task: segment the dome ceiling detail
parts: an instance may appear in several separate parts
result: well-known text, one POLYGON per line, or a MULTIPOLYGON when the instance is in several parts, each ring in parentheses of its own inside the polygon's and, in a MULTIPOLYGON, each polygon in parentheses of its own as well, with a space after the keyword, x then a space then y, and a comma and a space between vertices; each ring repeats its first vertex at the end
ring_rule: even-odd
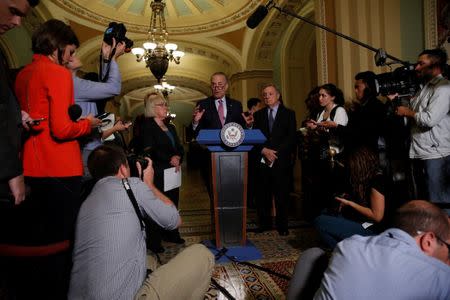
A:
MULTIPOLYGON (((165 0, 166 6, 166 21, 169 33, 178 35, 207 32, 224 28, 242 21, 246 19, 262 1, 248 0, 165 0)), ((152 0, 102 0, 98 1, 82 0, 50 0, 65 10, 80 17, 101 25, 106 26, 112 21, 121 22, 126 24, 128 31, 138 33, 147 33, 151 14, 150 4, 152 0)))

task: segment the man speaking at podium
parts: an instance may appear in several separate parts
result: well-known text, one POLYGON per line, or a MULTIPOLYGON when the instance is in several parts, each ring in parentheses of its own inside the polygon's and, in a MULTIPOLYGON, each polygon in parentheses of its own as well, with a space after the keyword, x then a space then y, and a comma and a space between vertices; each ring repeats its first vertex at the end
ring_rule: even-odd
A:
MULTIPOLYGON (((241 102, 238 101, 225 96, 229 86, 228 83, 228 79, 225 73, 221 72, 217 72, 211 75, 211 90, 212 96, 200 101, 195 108, 193 113, 192 128, 193 136, 196 137, 201 129, 221 129, 226 123, 235 122, 243 126, 245 122, 242 116, 243 111, 241 102)), ((200 169, 207 188, 210 199, 212 199, 211 178, 210 179, 211 167, 210 154, 208 150, 202 150, 200 154, 201 164, 200 169)))
POLYGON ((241 125, 245 124, 243 117, 241 115, 243 110, 241 102, 238 101, 225 96, 229 86, 227 76, 222 72, 217 72, 211 75, 211 88, 212 96, 200 101, 194 110, 193 114, 192 127, 195 138, 198 134, 199 130, 204 129, 221 129, 226 123, 235 122, 241 125))

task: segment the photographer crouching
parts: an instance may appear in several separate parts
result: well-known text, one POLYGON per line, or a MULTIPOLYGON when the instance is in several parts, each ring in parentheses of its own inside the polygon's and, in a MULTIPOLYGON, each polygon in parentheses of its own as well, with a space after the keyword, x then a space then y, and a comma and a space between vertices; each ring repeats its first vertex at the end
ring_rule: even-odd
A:
POLYGON ((147 266, 145 225, 143 221, 144 216, 149 217, 165 229, 176 229, 182 222, 177 210, 172 201, 162 194, 153 184, 154 173, 151 160, 146 158, 148 165, 143 171, 138 160, 136 166, 144 181, 130 175, 130 169, 123 149, 110 145, 102 145, 95 149, 88 158, 88 167, 92 176, 98 180, 91 193, 82 205, 77 219, 72 271, 68 299, 131 299, 135 297, 141 299, 202 299, 209 285, 214 261, 213 255, 202 245, 192 245, 180 253, 161 268, 156 268, 156 260, 150 259, 151 274, 146 278, 147 266))

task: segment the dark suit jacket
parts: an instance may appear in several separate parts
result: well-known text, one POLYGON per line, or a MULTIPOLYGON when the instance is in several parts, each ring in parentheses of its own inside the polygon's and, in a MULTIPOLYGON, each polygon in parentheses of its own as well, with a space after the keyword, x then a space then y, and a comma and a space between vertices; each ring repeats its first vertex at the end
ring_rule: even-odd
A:
MULTIPOLYGON (((194 132, 194 136, 198 135, 199 130, 204 129, 221 129, 222 125, 219 118, 218 112, 215 105, 215 100, 212 96, 208 98, 200 101, 199 104, 200 108, 205 110, 203 115, 199 122, 199 123, 194 132)), ((241 124, 239 125, 245 126, 245 122, 241 114, 243 113, 242 105, 239 101, 226 97, 226 101, 227 113, 225 123, 235 122, 241 124)))
POLYGON ((8 75, 9 71, 4 63, 6 62, 4 59, 3 55, 0 51, 0 156, 2 160, 2 165, 0 169, 0 196, 10 193, 9 192, 8 180, 17 176, 23 173, 22 166, 19 156, 20 148, 21 144, 20 140, 21 134, 21 116, 19 104, 10 87, 8 75))
POLYGON ((159 126, 155 121, 154 118, 145 118, 142 122, 139 139, 136 143, 136 153, 141 154, 145 149, 149 147, 155 173, 155 185, 159 188, 161 187, 156 182, 162 183, 163 170, 171 167, 170 160, 172 156, 177 155, 181 157, 181 162, 183 158, 184 152, 183 146, 181 144, 177 134, 175 126, 171 124, 167 124, 168 129, 172 134, 175 140, 175 146, 172 145, 171 141, 167 135, 159 126))
POLYGON ((274 170, 277 169, 287 169, 291 167, 292 156, 295 150, 296 140, 296 121, 295 112, 287 108, 280 103, 275 119, 271 133, 269 132, 268 119, 268 107, 265 108, 258 111, 254 114, 254 120, 253 129, 260 129, 267 139, 267 140, 264 144, 256 146, 256 151, 259 156, 258 161, 260 161, 262 157, 261 150, 265 147, 271 149, 276 150, 278 158, 273 165, 274 170))

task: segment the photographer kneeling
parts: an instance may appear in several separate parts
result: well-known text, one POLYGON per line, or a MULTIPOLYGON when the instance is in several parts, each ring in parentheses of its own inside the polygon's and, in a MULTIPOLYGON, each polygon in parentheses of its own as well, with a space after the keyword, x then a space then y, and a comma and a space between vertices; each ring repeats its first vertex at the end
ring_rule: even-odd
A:
MULTIPOLYGON (((88 167, 91 174, 97 181, 91 193, 82 205, 77 219, 75 243, 73 254, 73 265, 68 299, 131 299, 135 297, 141 299, 202 299, 209 285, 214 261, 213 255, 203 245, 192 245, 186 249, 160 268, 155 268, 156 263, 149 267, 154 271, 146 278, 147 265, 145 227, 142 221, 143 215, 150 217, 163 228, 175 230, 182 222, 177 210, 170 199, 164 196, 153 184, 153 170, 151 160, 147 158, 149 164, 143 171, 143 182, 138 178, 130 177, 130 169, 124 152, 118 147, 103 145, 95 149, 88 158, 88 167)), ((141 171, 140 163, 137 163, 138 170, 141 171)))

